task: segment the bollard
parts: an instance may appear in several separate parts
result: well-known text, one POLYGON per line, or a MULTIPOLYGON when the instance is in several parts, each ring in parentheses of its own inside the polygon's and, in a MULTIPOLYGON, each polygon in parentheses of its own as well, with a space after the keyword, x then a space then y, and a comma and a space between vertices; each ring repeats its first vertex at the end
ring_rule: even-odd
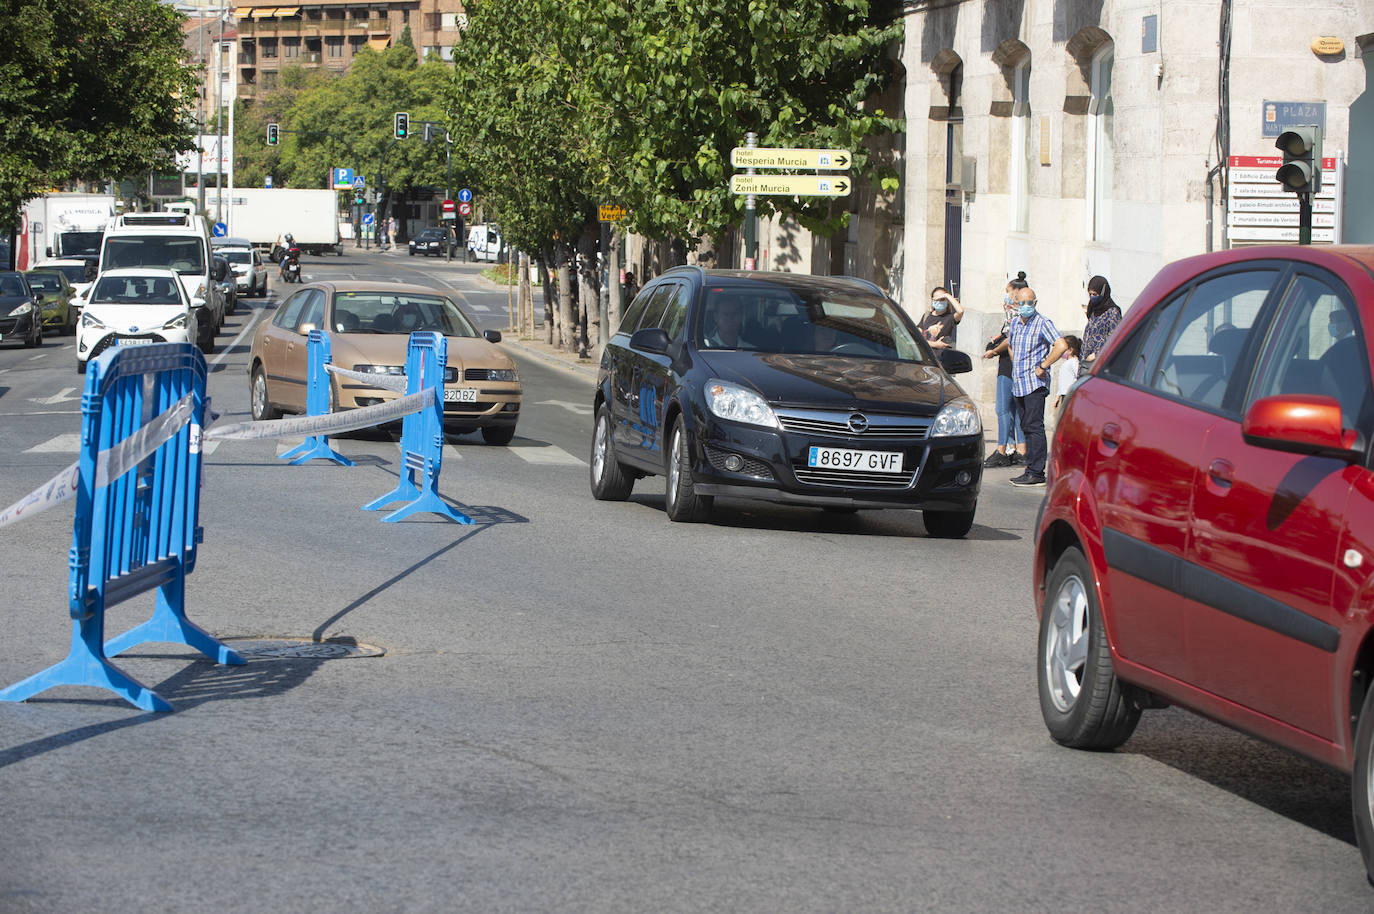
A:
MULTIPOLYGON (((325 415, 331 413, 331 384, 326 367, 332 362, 329 336, 318 329, 313 329, 308 334, 308 363, 307 416, 325 415)), ((343 466, 355 466, 354 462, 335 451, 329 444, 327 434, 309 436, 299 445, 279 455, 281 459, 289 459, 292 466, 299 465, 314 459, 329 459, 343 466)))
POLYGON ((397 488, 390 493, 363 506, 362 510, 376 510, 400 500, 412 500, 383 518, 384 522, 396 522, 419 512, 436 513, 462 524, 474 524, 473 520, 442 500, 437 491, 442 458, 443 436, 443 390, 446 361, 446 339, 440 334, 428 330, 411 333, 406 362, 407 394, 412 396, 428 386, 435 389, 434 403, 429 407, 403 418, 401 441, 402 466, 397 488))
POLYGON ((203 356, 192 344, 154 344, 109 350, 91 363, 82 400, 83 418, 72 545, 69 555, 69 610, 74 622, 68 658, 0 692, 0 700, 21 701, 57 685, 85 685, 106 688, 143 710, 171 711, 170 703, 117 668, 108 658, 145 641, 164 641, 190 646, 220 663, 242 664, 244 659, 189 620, 185 613, 185 578, 192 571, 202 531, 198 524, 206 368, 203 356), (105 609, 156 587, 155 613, 148 621, 104 644, 105 609))

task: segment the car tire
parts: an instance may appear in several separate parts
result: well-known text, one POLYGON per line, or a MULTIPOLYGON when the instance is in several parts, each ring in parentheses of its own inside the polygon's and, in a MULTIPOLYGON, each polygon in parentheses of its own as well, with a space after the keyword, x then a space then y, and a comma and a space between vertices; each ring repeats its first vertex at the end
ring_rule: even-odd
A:
POLYGON ((481 428, 481 434, 484 441, 487 445, 502 446, 510 444, 515 435, 515 426, 485 426, 481 428))
POLYGON ((87 373, 88 361, 77 359, 77 369, 78 373, 83 375, 87 373))
POLYGON ((1374 886, 1374 687, 1366 691, 1360 712, 1354 740, 1354 761, 1351 796, 1354 825, 1357 841, 1365 865, 1368 880, 1374 886))
POLYGON ((62 334, 72 336, 76 334, 78 327, 78 318, 69 307, 68 314, 68 321, 62 329, 62 334))
POLYGON ((603 405, 597 410, 590 459, 590 483, 594 499, 608 501, 625 501, 631 493, 634 479, 615 458, 611 432, 612 428, 609 410, 603 405))
POLYGON ((268 396, 265 378, 262 368, 259 366, 254 368, 251 381, 250 398, 250 406, 253 419, 257 421, 275 420, 281 417, 282 413, 271 406, 268 396))
POLYGON ((1133 689, 1120 681, 1115 675, 1099 605, 1093 573, 1083 553, 1077 547, 1067 549, 1059 558, 1049 576, 1040 623, 1036 666, 1041 713, 1054 741, 1071 748, 1105 750, 1121 746, 1135 730, 1142 708, 1133 689))
POLYGON ((923 514, 923 523, 928 534, 933 537, 942 538, 962 538, 970 532, 974 522, 975 510, 961 511, 948 511, 926 510, 923 514))
POLYGON ((665 505, 667 516, 671 521, 691 523, 701 521, 709 517, 713 504, 713 496, 700 495, 695 492, 691 476, 690 448, 683 418, 679 416, 675 419, 670 435, 666 466, 665 505))
POLYGON ((35 348, 41 345, 42 340, 41 331, 41 325, 36 325, 25 339, 24 344, 25 348, 35 348))

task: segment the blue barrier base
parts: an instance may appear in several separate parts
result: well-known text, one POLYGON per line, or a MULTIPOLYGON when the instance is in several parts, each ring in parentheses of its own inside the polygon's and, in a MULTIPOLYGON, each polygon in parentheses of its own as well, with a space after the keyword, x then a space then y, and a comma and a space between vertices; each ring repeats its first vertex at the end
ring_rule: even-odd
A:
POLYGON ((289 459, 292 466, 299 465, 314 459, 326 459, 331 460, 340 465, 348 467, 355 466, 354 462, 340 454, 329 445, 327 436, 309 436, 299 445, 279 455, 279 459, 289 459))
POLYGON ((419 498, 409 504, 405 505, 382 518, 383 522, 397 522, 416 513, 426 512, 438 514, 463 525, 471 525, 475 523, 473 519, 455 509, 442 500, 436 493, 426 492, 419 498))
POLYGON ((96 614, 74 622, 70 654, 65 660, 1 691, 0 700, 20 702, 53 687, 64 685, 92 686, 107 689, 142 710, 162 712, 173 710, 173 706, 157 694, 118 669, 105 656, 103 650, 103 628, 101 616, 96 614))
POLYGON ((155 611, 149 620, 104 643, 105 656, 115 656, 139 644, 152 642, 180 644, 193 648, 219 664, 241 665, 246 662, 239 654, 220 642, 186 617, 181 599, 169 598, 165 592, 168 587, 158 587, 155 611))

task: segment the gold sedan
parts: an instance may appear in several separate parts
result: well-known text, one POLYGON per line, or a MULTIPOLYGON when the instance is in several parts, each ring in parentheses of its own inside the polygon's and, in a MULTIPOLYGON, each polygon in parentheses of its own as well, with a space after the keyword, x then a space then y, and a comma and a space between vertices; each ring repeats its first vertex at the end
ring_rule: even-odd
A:
MULTIPOLYGON (((447 341, 444 405, 445 430, 456 435, 479 429, 487 444, 505 445, 514 438, 523 393, 513 360, 494 344, 501 340, 499 331, 480 331, 454 301, 433 288, 393 283, 359 282, 317 282, 300 288, 279 305, 273 318, 259 325, 252 344, 249 365, 252 415, 258 420, 277 418, 283 413, 305 413, 308 363, 307 336, 313 328, 329 333, 332 364, 358 372, 403 375, 410 332, 419 330, 441 332, 447 341)), ((397 392, 331 373, 331 401, 335 411, 362 407, 397 398, 397 392)))

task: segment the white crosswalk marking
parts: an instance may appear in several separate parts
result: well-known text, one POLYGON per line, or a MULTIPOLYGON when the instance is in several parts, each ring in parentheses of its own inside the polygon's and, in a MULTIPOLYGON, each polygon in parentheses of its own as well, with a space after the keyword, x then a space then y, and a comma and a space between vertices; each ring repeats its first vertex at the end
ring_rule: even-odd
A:
POLYGON ((25 450, 24 453, 77 453, 80 448, 81 437, 79 433, 68 433, 59 435, 25 450))
POLYGON ((517 456, 529 463, 539 465, 584 466, 585 461, 556 446, 549 445, 535 447, 525 446, 510 448, 517 456))

